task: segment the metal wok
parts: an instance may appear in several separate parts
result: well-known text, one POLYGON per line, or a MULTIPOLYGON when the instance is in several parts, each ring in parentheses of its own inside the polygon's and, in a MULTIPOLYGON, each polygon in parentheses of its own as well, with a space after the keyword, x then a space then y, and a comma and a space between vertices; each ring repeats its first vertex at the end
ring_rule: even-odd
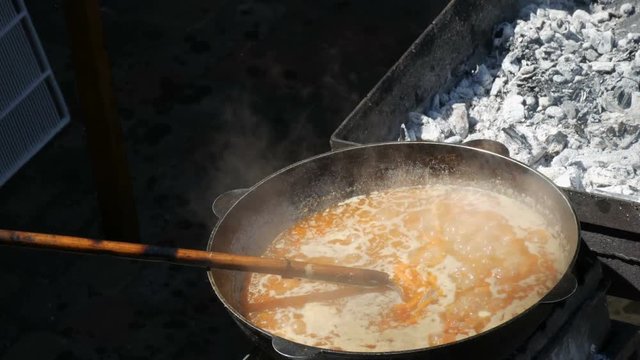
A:
POLYGON ((300 359, 404 359, 469 358, 469 354, 482 354, 482 358, 501 358, 511 353, 516 345, 525 340, 551 311, 551 303, 565 299, 573 293, 576 282, 571 273, 579 245, 579 223, 566 196, 550 181, 541 174, 514 160, 491 152, 466 146, 436 143, 404 143, 394 142, 350 148, 320 155, 292 165, 264 179, 250 189, 233 191, 220 196, 214 204, 214 211, 220 219, 210 237, 208 250, 258 256, 262 254, 276 236, 304 216, 346 199, 373 191, 403 186, 423 185, 433 181, 470 183, 479 188, 488 189, 522 199, 541 210, 551 224, 558 226, 565 242, 563 246, 566 268, 558 283, 542 300, 519 315, 497 327, 465 339, 443 345, 405 351, 383 352, 349 352, 329 350, 298 344, 275 336, 249 322, 242 314, 241 303, 242 292, 247 274, 220 270, 210 271, 209 277, 216 294, 242 329, 266 351, 285 358, 300 359))

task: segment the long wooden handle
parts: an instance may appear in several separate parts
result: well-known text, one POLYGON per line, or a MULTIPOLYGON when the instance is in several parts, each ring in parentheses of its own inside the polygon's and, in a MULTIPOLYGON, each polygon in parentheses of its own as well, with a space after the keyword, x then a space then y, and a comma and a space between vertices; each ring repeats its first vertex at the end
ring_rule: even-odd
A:
POLYGON ((273 274, 280 275, 284 277, 295 277, 358 285, 372 286, 385 285, 390 282, 388 274, 379 271, 331 265, 317 264, 299 261, 258 257, 180 248, 173 248, 122 242, 57 235, 7 230, 0 230, 0 244, 95 254, 102 254, 139 260, 158 261, 190 266, 273 274))

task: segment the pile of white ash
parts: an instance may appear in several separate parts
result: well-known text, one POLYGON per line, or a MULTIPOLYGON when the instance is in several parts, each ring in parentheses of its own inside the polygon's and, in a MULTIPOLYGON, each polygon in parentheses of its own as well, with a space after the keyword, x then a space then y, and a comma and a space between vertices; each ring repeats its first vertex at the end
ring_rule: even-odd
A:
POLYGON ((493 51, 481 61, 465 65, 462 78, 452 90, 435 95, 424 108, 410 114, 402 127, 402 140, 410 141, 421 140, 455 143, 482 138, 500 141, 508 147, 512 157, 539 170, 560 186, 621 197, 640 201, 640 46, 640 22, 635 3, 613 4, 608 1, 579 6, 571 1, 544 1, 524 7, 517 21, 496 26, 493 38, 493 51))

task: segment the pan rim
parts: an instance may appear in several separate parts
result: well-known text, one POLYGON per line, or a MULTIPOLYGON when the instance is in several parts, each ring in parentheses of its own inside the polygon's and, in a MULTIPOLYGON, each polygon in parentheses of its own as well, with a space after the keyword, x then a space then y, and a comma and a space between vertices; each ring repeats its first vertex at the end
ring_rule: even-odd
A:
MULTIPOLYGON (((265 177, 252 186, 243 194, 238 199, 217 222, 210 235, 207 247, 208 252, 212 250, 216 233, 218 229, 232 211, 244 198, 257 189, 263 184, 294 168, 313 161, 331 156, 335 154, 352 151, 363 151, 364 149, 375 148, 410 146, 421 147, 428 146, 462 148, 466 151, 476 151, 500 158, 536 175, 554 189, 563 201, 563 206, 567 207, 574 219, 576 236, 576 246, 573 254, 564 271, 552 288, 537 302, 510 319, 490 329, 462 339, 439 345, 403 350, 368 352, 335 350, 302 344, 288 339, 284 339, 299 346, 313 349, 320 353, 350 356, 387 356, 404 355, 423 352, 458 345, 487 335, 499 328, 516 321, 539 306, 551 306, 541 301, 559 283, 562 278, 573 270, 581 245, 581 227, 577 215, 566 194, 550 179, 538 171, 514 159, 486 150, 464 145, 425 141, 405 142, 391 141, 344 148, 323 153, 301 160, 285 167, 265 177)), ((246 319, 242 313, 228 303, 224 296, 222 296, 211 271, 207 271, 207 276, 216 296, 230 313, 245 325, 271 339, 278 336, 256 326, 246 319)))

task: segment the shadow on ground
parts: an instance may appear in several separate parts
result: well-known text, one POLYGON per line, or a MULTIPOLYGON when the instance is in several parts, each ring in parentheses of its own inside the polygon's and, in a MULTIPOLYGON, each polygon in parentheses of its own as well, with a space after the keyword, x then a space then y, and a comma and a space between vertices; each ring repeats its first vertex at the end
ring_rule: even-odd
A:
MULTIPOLYGON (((426 1, 299 1, 289 0, 257 1, 149 1, 104 0, 102 14, 133 179, 143 242, 165 245, 204 248, 215 220, 209 208, 214 197, 224 190, 248 186, 284 165, 327 150, 330 133, 432 20, 438 6, 426 1)), ((203 271, 159 264, 4 248, 0 252, 0 329, 0 359, 241 359, 251 347, 215 298, 203 271)), ((59 1, 27 0, 27 4, 73 115, 72 123, 0 190, 0 227, 85 236, 102 236, 81 119, 78 114, 66 33, 59 1)))

